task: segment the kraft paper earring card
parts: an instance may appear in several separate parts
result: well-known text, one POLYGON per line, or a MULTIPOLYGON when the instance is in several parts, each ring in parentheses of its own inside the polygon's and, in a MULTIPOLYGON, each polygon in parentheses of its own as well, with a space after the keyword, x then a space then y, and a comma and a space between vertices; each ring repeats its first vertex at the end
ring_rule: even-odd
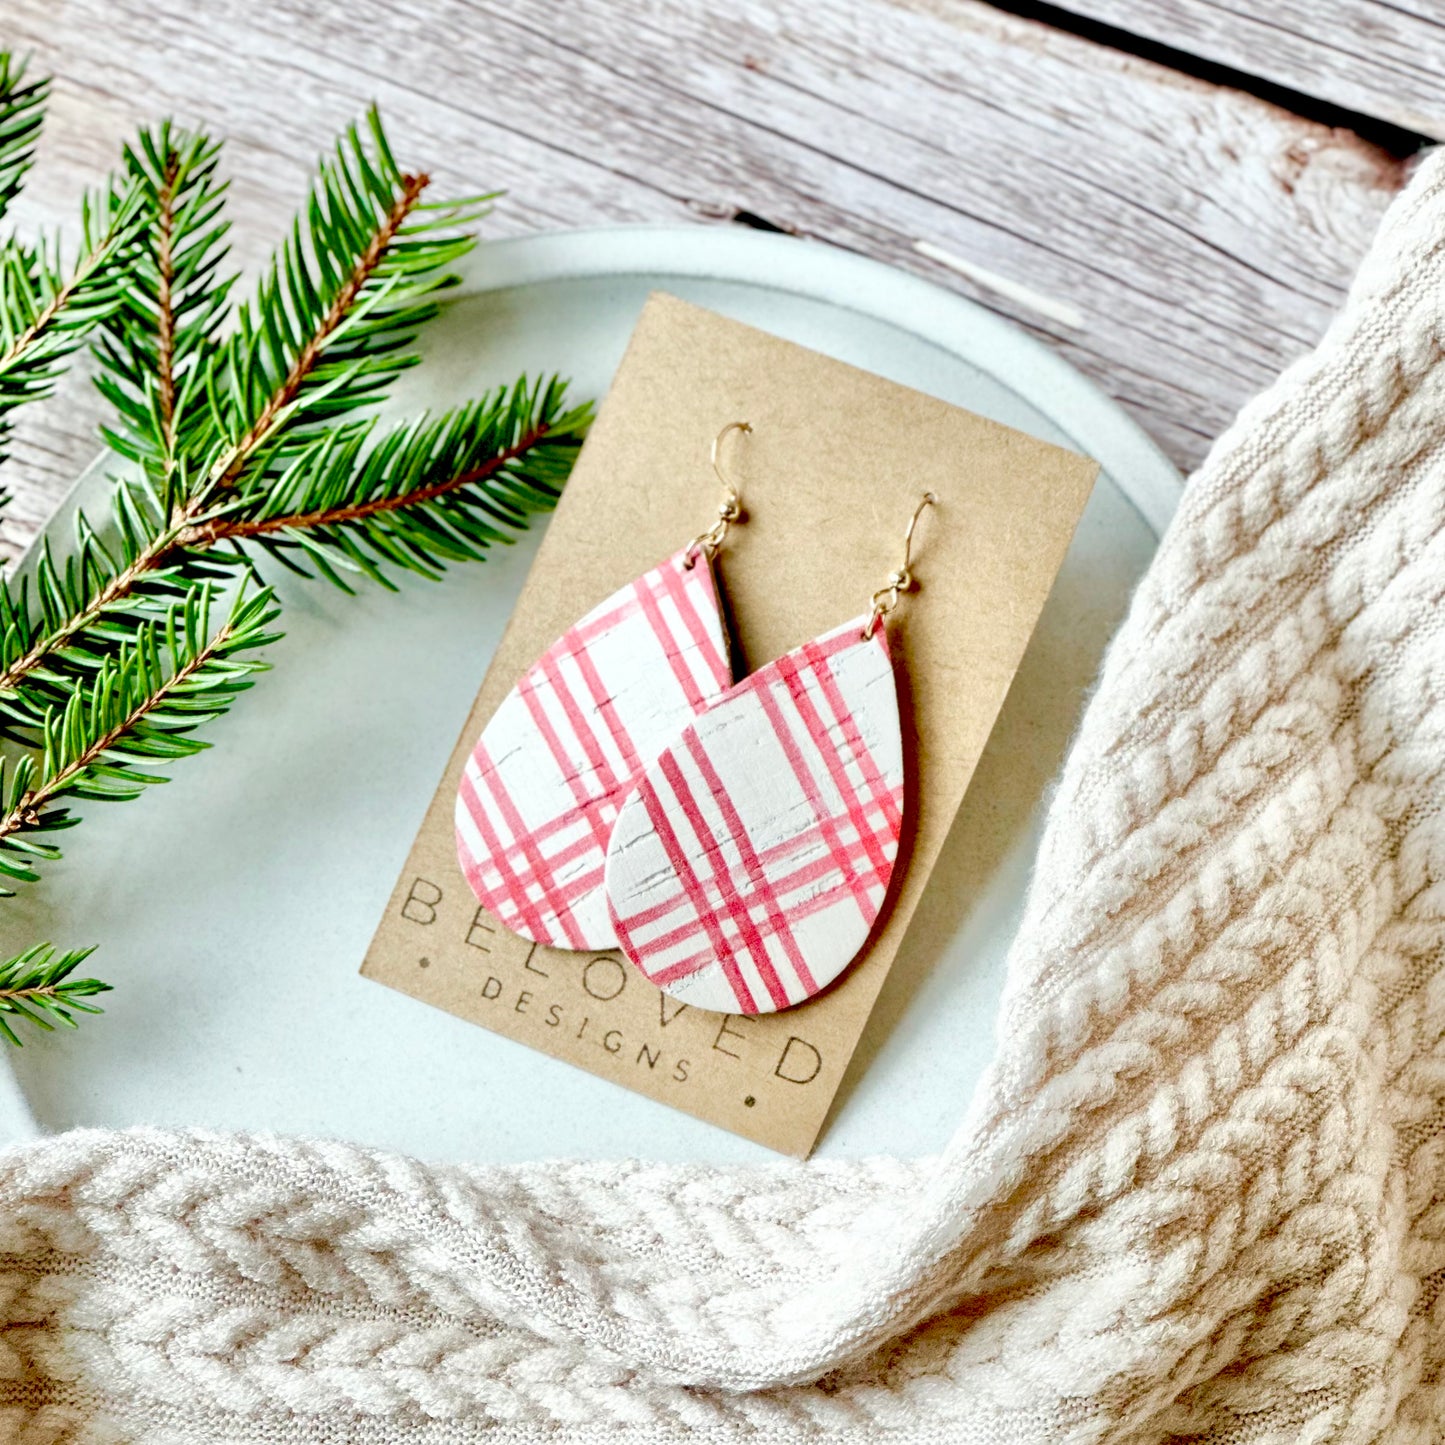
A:
POLYGON ((1064 556, 1098 470, 1092 461, 745 325, 658 293, 648 303, 542 544, 513 616, 462 729, 361 969, 366 976, 615 1083, 789 1154, 811 1151, 915 910, 1064 556), (861 953, 833 984, 797 1006, 752 1016, 707 1010, 664 992, 617 951, 561 949, 523 938, 481 906, 459 863, 454 816, 459 785, 479 735, 532 663, 589 612, 693 536, 717 494, 707 450, 721 428, 745 418, 752 431, 728 456, 748 525, 717 560, 717 583, 731 631, 731 673, 739 681, 867 608, 879 581, 898 565, 899 529, 925 490, 937 495, 910 566, 919 588, 890 621, 889 646, 905 701, 906 820, 893 884, 861 953))

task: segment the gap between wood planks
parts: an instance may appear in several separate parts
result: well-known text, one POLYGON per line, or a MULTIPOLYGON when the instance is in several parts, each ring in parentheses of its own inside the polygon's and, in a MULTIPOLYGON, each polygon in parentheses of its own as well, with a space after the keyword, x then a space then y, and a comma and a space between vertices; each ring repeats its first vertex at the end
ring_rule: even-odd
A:
MULTIPOLYGON (((1343 118, 1363 115, 1411 133, 1445 141, 1445 13, 1438 4, 1408 0, 1174 0, 1051 0, 1046 13, 1070 12, 1095 25, 1078 33, 1115 33, 1143 37, 1171 52, 1201 57, 1307 100, 1300 113, 1328 119, 1334 106, 1343 118)), ((1044 14, 1045 5, 1029 6, 1044 14)))
POLYGON ((1409 158, 1431 143, 1431 137, 1409 128, 1190 51, 1090 15, 1088 0, 1076 0, 1073 9, 1036 0, 985 0, 993 8, 1022 19, 1034 21, 1211 84, 1241 92, 1322 126, 1350 131, 1367 143, 1399 159, 1409 158))

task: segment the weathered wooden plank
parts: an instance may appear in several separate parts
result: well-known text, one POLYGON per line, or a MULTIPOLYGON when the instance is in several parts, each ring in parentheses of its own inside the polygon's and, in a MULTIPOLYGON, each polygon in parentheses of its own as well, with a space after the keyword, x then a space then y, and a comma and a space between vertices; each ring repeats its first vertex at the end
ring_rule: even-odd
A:
MULTIPOLYGON (((1351 136, 967 0, 748 0, 722 10, 695 0, 576 0, 563 19, 543 0, 293 0, 221 11, 165 0, 8 0, 9 41, 59 77, 52 121, 20 220, 63 219, 135 122, 169 112, 227 135, 239 257, 254 268, 303 190, 311 159, 368 99, 382 102, 403 155, 432 162, 442 184, 509 188, 492 234, 604 222, 715 220, 745 209, 802 233, 879 257, 968 292, 1048 340, 1118 396, 1182 465, 1191 465, 1239 404, 1321 331, 1381 212, 1402 181, 1400 162, 1351 136)), ((10 483, 19 496, 9 530, 12 547, 86 457, 95 405, 79 394, 25 423, 10 483)))
POLYGON ((1430 0, 1236 0, 1052 0, 1060 7, 1367 116, 1440 140, 1445 138, 1445 9, 1430 0))

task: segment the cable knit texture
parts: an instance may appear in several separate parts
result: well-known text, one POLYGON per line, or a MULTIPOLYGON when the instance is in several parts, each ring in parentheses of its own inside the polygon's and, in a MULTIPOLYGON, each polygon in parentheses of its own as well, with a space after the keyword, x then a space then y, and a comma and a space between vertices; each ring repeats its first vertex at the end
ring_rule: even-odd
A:
POLYGON ((1398 202, 1326 341, 1245 411, 1196 476, 1109 656, 1057 790, 1001 1006, 995 1058, 943 1158, 726 1169, 602 1163, 442 1169, 338 1144, 202 1134, 78 1132, 0 1155, 0 1438, 19 1443, 456 1445, 472 1441, 897 1439, 960 1442, 1431 1442, 1445 1419, 1445 608, 1445 161, 1435 157, 1398 202))

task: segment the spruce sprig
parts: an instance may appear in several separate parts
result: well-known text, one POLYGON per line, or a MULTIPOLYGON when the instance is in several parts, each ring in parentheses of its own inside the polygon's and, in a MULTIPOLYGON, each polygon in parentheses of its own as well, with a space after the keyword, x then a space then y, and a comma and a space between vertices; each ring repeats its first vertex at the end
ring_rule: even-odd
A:
POLYGON ((48 709, 39 726, 39 752, 20 757, 6 775, 0 770, 0 874, 13 881, 36 881, 35 863, 60 856, 46 836, 78 822, 65 804, 72 800, 113 801, 135 798, 150 785, 167 780, 152 769, 191 755, 209 746, 194 730, 223 713, 267 663, 248 654, 278 639, 278 634, 267 630, 280 614, 270 589, 238 594, 223 625, 211 630, 214 590, 209 582, 193 588, 159 620, 147 622, 98 667, 87 685, 73 688, 63 706, 48 709))
MULTIPOLYGON (((59 233, 43 234, 29 243, 9 234, 0 238, 0 461, 4 458, 13 426, 12 413, 20 406, 51 394, 67 357, 85 342, 92 330, 121 303, 124 283, 117 267, 138 221, 141 199, 132 186, 124 185, 85 196, 82 209, 80 252, 70 268, 65 267, 59 233)), ((26 64, 0 51, 0 219, 7 215, 32 165, 43 125, 49 80, 26 81, 26 64)))
MULTIPOLYGON (((225 711, 265 665, 254 653, 276 639, 277 601, 255 571, 268 558, 351 591, 360 577, 394 588, 399 570, 435 578, 450 563, 479 559, 555 502, 590 420, 590 407, 571 403, 559 379, 521 379, 436 416, 383 425, 374 405, 417 356, 416 339, 455 277, 450 267, 476 243, 468 228, 490 208, 491 194, 434 202, 428 176, 398 166, 374 109, 321 161, 313 193, 248 301, 233 310, 219 142, 167 123, 142 131, 87 214, 87 247, 96 280, 73 285, 57 311, 67 343, 98 324, 99 387, 116 416, 103 431, 119 464, 104 525, 78 514, 73 542, 62 554, 45 540, 24 576, 0 585, 0 733, 12 752, 0 768, 0 880, 19 885, 61 854, 54 835, 76 823, 75 802, 127 800, 161 779, 156 770, 207 745, 196 730, 225 711), (225 621, 211 621, 227 598, 225 621)), ((0 1032, 7 1012, 44 1023, 55 998, 74 1008, 106 985, 64 982, 84 954, 52 955, 47 946, 16 956, 15 1010, 0 983, 0 1032)), ((16 82, 11 110, 0 87, 0 184, 12 169, 18 187, 38 123, 39 101, 16 82)), ((0 268, 0 319, 27 302, 0 268)), ((8 409, 0 365, 0 418, 8 409)))
POLYGON ((142 195, 142 215, 122 299, 95 347, 102 368, 95 384, 114 408, 117 424, 101 428, 114 452, 135 462, 163 490, 180 459, 195 454, 203 442, 197 431, 209 422, 206 386, 236 276, 220 272, 228 254, 229 223, 222 214, 227 186, 218 176, 219 143, 166 123, 142 130, 135 144, 124 148, 120 186, 137 185, 142 195))
POLYGON ((469 228, 488 212, 495 193, 447 201, 426 201, 430 176, 405 171, 396 163, 374 107, 366 116, 366 139, 355 125, 348 129, 331 157, 323 159, 310 202, 263 277, 254 300, 241 308, 219 381, 228 389, 230 406, 218 409, 218 422, 232 444, 222 471, 207 478, 206 492, 238 484, 248 470, 264 472, 277 440, 307 437, 377 396, 417 357, 411 346, 419 328, 436 314, 436 295, 457 282, 450 268, 476 245, 469 228))
POLYGON ((22 1042, 12 1026, 12 1020, 23 1019, 44 1031, 54 1031, 57 1024, 72 1028, 78 1026, 72 1012, 98 1014, 104 1011, 88 1001, 111 987, 95 978, 73 978, 74 970, 92 954, 93 948, 58 952, 50 945, 40 943, 0 963, 0 1035, 18 1048, 22 1042))
POLYGON ((345 574, 361 574, 394 590, 387 566, 436 579, 449 563, 482 560, 488 548, 554 505, 581 441, 591 411, 568 405, 563 384, 557 379, 523 380, 443 414, 384 428, 373 420, 317 437, 294 453, 265 491, 245 494, 178 534, 178 547, 211 549, 221 543, 244 544, 307 576, 313 569, 346 592, 353 590, 345 574))
POLYGON ((186 504, 163 518, 152 489, 122 481, 114 486, 112 535, 103 539, 83 512, 77 514, 75 547, 61 562, 47 540, 38 551, 34 576, 0 588, 0 733, 25 741, 21 727, 37 724, 73 685, 91 674, 130 633, 202 581, 214 581, 251 565, 244 544, 284 561, 303 551, 327 579, 344 586, 343 571, 360 572, 383 581, 379 561, 437 577, 449 561, 480 560, 488 545, 526 527, 529 517, 554 504, 590 422, 590 407, 570 405, 559 379, 524 380, 440 416, 380 432, 374 417, 320 436, 287 453, 287 464, 267 486, 226 495, 211 509, 186 504))
MULTIPOLYGON (((67 269, 58 232, 28 243, 11 236, 0 238, 0 459, 4 459, 14 409, 52 393, 65 361, 118 306, 124 295, 124 274, 119 262, 129 242, 140 211, 140 196, 135 189, 99 190, 83 200, 80 254, 67 269)), ((0 124, 3 128, 3 100, 0 96, 0 124)))
MULTIPOLYGON (((154 283, 125 308, 102 342, 103 391, 116 406, 123 430, 111 434, 145 468, 139 481, 118 483, 113 497, 116 547, 103 546, 87 517, 78 517, 75 555, 62 568, 47 550, 40 556, 35 585, 42 606, 29 627, 20 597, 0 604, 0 696, 35 716, 52 702, 56 674, 76 666, 87 670, 114 642, 116 627, 135 626, 198 577, 215 578, 236 563, 233 551, 186 551, 177 543, 203 535, 223 541, 217 529, 195 530, 237 493, 258 502, 276 477, 295 475, 295 461, 324 429, 356 427, 354 416, 417 359, 411 344, 455 276, 446 269, 475 245, 475 237, 456 228, 486 212, 492 196, 421 205, 428 179, 397 167, 374 109, 367 118, 371 150, 353 126, 321 169, 313 195, 249 301, 238 310, 235 332, 192 369, 175 405, 189 417, 195 396, 204 397, 204 422, 168 434, 156 363, 174 357, 183 300, 196 312, 204 303, 172 287, 168 306, 154 283)), ((162 246, 204 256, 200 281, 216 274, 224 237, 215 216, 218 197, 208 169, 213 142, 169 131, 128 153, 128 168, 147 208, 142 278, 163 275, 162 246), (167 175, 192 178, 192 206, 161 226, 167 175)), ((556 406, 533 419, 538 465, 544 476, 556 473, 555 455, 574 452, 587 416, 578 412, 561 432, 556 406)))

